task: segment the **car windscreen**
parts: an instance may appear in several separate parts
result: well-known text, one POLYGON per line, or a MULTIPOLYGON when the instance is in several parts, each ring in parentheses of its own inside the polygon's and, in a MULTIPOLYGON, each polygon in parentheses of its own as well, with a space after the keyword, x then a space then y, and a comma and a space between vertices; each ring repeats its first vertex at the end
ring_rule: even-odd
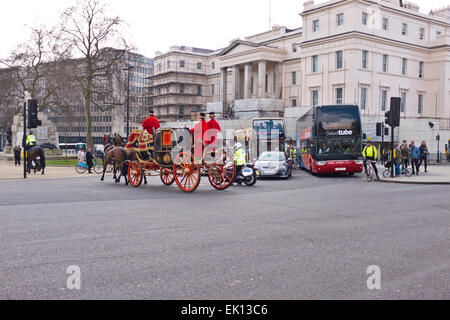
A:
POLYGON ((263 161, 285 161, 285 157, 284 153, 278 152, 267 152, 269 153, 265 153, 261 154, 258 160, 263 161))

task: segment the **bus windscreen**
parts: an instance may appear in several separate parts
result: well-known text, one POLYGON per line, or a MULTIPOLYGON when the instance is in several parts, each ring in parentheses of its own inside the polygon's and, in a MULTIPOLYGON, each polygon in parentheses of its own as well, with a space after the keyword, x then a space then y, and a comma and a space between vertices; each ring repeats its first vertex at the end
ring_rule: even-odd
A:
POLYGON ((253 128, 256 134, 262 137, 280 136, 284 131, 283 128, 283 121, 280 119, 260 119, 258 120, 254 120, 253 123, 253 128))
POLYGON ((318 137, 354 136, 361 135, 361 131, 360 118, 358 109, 352 106, 345 106, 337 107, 332 106, 326 107, 317 108, 316 114, 317 134, 318 137))

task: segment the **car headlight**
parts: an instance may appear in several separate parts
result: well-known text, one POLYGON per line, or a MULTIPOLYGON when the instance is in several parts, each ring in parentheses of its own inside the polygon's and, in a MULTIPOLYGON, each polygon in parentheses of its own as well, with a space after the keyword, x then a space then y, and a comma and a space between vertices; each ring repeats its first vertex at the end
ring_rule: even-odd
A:
POLYGON ((362 165, 363 164, 363 160, 355 160, 354 162, 358 165, 362 165))
POLYGON ((316 163, 320 166, 322 166, 326 164, 326 161, 319 161, 316 163))

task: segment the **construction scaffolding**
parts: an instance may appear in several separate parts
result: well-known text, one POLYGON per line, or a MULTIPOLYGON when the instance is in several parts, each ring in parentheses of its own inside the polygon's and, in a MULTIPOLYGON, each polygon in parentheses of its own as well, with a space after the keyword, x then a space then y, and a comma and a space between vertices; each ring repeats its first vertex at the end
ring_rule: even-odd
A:
POLYGON ((191 119, 201 111, 206 111, 206 103, 219 100, 219 71, 212 61, 210 53, 214 51, 204 49, 180 47, 176 47, 179 49, 155 58, 155 75, 151 77, 152 82, 151 89, 152 105, 159 119, 165 121, 172 121, 182 119, 191 119))

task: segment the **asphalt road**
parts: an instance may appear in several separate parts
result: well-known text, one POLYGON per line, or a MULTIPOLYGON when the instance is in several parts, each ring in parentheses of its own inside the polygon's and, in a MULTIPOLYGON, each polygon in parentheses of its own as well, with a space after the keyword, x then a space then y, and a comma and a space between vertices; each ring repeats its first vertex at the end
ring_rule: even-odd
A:
POLYGON ((360 177, 315 177, 297 170, 290 181, 272 180, 259 181, 254 187, 234 187, 222 192, 212 190, 206 177, 194 194, 184 194, 176 186, 164 187, 156 177, 146 186, 136 189, 129 186, 114 184, 110 176, 102 184, 97 176, 74 179, 15 181, 0 182, 0 299, 450 299, 450 186, 433 186, 368 183, 360 177), (75 264, 81 269, 81 290, 68 290, 66 268, 75 264), (378 265, 381 271, 381 290, 368 290, 366 269, 371 265, 378 265))

